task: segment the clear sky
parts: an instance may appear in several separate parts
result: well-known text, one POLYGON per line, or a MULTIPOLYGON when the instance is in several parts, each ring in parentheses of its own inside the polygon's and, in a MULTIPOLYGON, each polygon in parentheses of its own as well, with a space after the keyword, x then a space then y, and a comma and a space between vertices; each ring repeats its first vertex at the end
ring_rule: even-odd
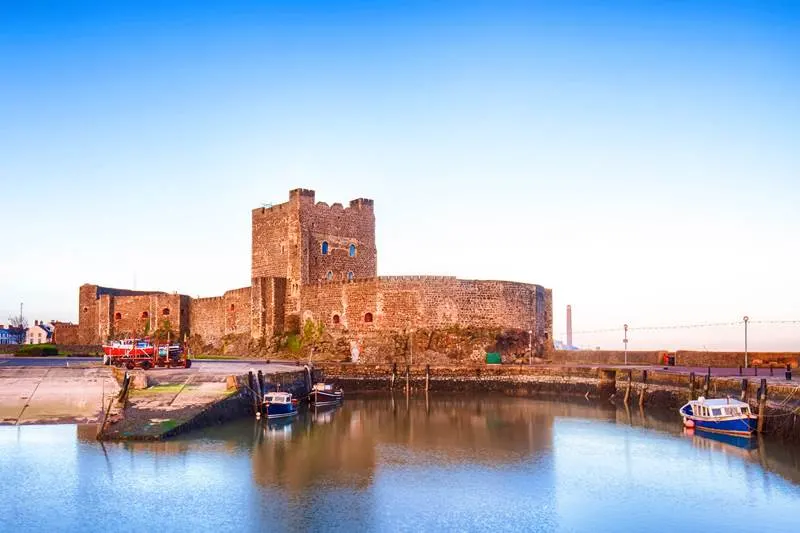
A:
MULTIPOLYGON (((24 301, 27 318, 77 320, 77 286, 86 283, 208 296, 250 284, 250 210, 264 202, 283 202, 293 187, 311 188, 328 204, 363 197, 375 199, 380 274, 439 274, 540 283, 554 290, 555 333, 564 332, 565 305, 572 304, 576 331, 619 326, 619 333, 575 336, 579 344, 621 347, 621 327, 740 320, 800 320, 800 2, 742 1, 404 1, 48 2, 0 1, 0 218, 6 236, 0 258, 0 323, 24 301)), ((631 333, 631 348, 740 348, 741 327, 631 333)), ((800 324, 781 327, 751 326, 750 349, 800 349, 800 324)))

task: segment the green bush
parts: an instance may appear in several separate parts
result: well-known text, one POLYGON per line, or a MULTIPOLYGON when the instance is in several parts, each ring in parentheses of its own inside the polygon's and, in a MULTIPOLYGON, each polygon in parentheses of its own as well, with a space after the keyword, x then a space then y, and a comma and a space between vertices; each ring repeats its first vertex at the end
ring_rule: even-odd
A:
POLYGON ((29 344, 27 345, 22 345, 16 352, 15 356, 27 357, 50 356, 58 355, 59 353, 58 349, 55 345, 49 344, 29 344))

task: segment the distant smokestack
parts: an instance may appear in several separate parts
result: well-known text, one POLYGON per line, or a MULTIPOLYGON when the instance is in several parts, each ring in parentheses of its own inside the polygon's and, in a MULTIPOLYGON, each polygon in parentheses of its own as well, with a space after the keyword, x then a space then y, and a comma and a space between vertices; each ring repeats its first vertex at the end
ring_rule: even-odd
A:
POLYGON ((573 347, 572 326, 572 316, 571 305, 567 305, 567 347, 573 347))

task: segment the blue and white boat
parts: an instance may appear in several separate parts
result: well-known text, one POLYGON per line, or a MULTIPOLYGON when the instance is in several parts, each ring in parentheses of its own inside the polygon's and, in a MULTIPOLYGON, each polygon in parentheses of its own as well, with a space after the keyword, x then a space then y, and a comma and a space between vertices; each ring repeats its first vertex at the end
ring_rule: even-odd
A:
POLYGON ((291 417, 297 415, 297 406, 295 401, 293 401, 291 393, 285 392, 269 392, 263 395, 262 408, 262 412, 266 413, 268 419, 275 419, 291 417))
POLYGON ((756 429, 757 417, 751 413, 749 405, 745 402, 730 398, 720 399, 708 399, 701 397, 696 400, 692 400, 680 408, 679 412, 683 418, 685 426, 708 432, 740 436, 750 436, 756 429))

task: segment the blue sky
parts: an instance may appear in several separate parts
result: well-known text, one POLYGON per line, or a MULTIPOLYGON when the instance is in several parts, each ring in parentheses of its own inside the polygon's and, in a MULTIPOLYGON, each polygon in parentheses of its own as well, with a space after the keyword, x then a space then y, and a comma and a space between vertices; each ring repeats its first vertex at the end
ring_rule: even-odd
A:
MULTIPOLYGON (((505 2, 501 1, 297 2, 0 2, 0 182, 4 201, 0 213, 6 235, 19 234, 0 256, 0 319, 25 302, 28 318, 76 320, 78 286, 85 282, 207 296, 249 284, 250 208, 286 200, 289 188, 310 187, 328 204, 366 196, 376 201, 379 274, 447 274, 467 278, 521 280, 554 288, 557 333, 563 331, 565 305, 572 304, 576 331, 618 326, 733 321, 748 313, 754 320, 800 320, 800 246, 800 3, 788 2, 505 2)), ((639 332, 630 348, 736 348, 741 346, 741 328, 639 332)), ((800 327, 752 326, 751 349, 800 349, 800 327)), ((575 337, 579 343, 616 347, 621 339, 618 333, 575 337)))

